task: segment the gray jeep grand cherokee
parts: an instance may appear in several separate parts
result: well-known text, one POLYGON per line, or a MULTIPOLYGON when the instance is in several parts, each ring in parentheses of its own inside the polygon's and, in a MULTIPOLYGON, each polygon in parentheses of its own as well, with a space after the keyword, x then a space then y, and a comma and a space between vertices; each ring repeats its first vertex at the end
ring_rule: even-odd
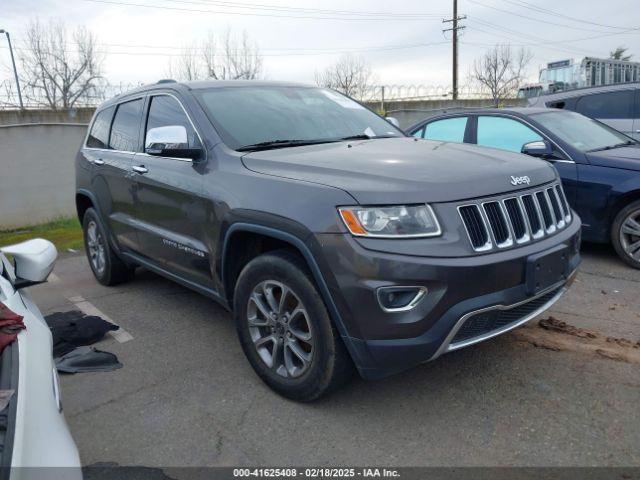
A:
POLYGON ((233 312, 242 349, 255 371, 271 388, 292 399, 309 401, 345 382, 355 368, 366 379, 383 377, 499 334, 520 325, 551 306, 566 290, 579 263, 580 221, 568 207, 556 170, 544 161, 498 150, 408 138, 390 123, 345 96, 326 89, 286 83, 226 81, 181 84, 165 80, 111 99, 98 108, 77 158, 77 211, 84 228, 87 256, 96 279, 106 286, 130 279, 139 265, 216 299, 233 312))

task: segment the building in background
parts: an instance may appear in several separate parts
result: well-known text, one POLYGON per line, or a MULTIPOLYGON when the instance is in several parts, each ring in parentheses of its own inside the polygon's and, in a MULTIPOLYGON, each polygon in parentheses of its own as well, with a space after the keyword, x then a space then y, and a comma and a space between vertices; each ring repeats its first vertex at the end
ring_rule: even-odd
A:
POLYGON ((543 94, 591 86, 599 86, 630 82, 640 82, 640 62, 585 57, 580 61, 569 59, 548 63, 546 68, 541 69, 538 83, 525 85, 518 90, 518 97, 523 98, 535 97, 543 94))

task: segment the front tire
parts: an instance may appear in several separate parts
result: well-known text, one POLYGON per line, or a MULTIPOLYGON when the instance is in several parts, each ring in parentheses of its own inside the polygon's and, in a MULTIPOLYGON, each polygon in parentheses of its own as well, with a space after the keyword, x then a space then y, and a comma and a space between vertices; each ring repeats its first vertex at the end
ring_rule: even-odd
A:
POLYGON ((275 391, 288 398, 299 401, 312 401, 344 384, 352 375, 353 367, 350 357, 332 323, 325 306, 302 260, 292 252, 284 250, 261 255, 249 262, 239 275, 234 296, 234 315, 239 339, 246 357, 258 376, 275 391))
POLYGON ((98 282, 106 286, 110 286, 130 280, 134 274, 134 269, 121 260, 115 253, 109 244, 105 229, 99 217, 93 208, 89 208, 85 213, 83 219, 83 230, 86 255, 93 273, 98 282))
POLYGON ((623 261, 635 268, 640 269, 640 200, 636 200, 625 207, 617 215, 612 226, 612 243, 617 253, 623 261))

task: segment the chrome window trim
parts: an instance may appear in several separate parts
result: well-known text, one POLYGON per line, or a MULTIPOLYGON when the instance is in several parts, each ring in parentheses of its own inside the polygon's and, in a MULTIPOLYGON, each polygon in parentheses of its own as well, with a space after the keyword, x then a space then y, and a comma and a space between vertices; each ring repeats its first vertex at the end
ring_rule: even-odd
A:
MULTIPOLYGON (((149 92, 148 94, 138 97, 128 99, 121 102, 110 105, 104 108, 115 107, 113 118, 111 120, 112 125, 118 107, 122 104, 137 100, 142 100, 158 96, 168 96, 174 98, 178 103, 182 109, 195 132, 199 140, 206 158, 206 150, 200 133, 188 112, 178 97, 168 92, 161 92, 157 93, 149 92)), ((86 143, 96 117, 103 109, 96 112, 87 130, 82 149, 84 150, 101 151, 126 154, 141 155, 148 157, 159 158, 179 161, 193 163, 193 159, 188 159, 173 157, 167 157, 150 155, 145 152, 126 151, 107 148, 88 147, 86 143)), ((143 148, 146 139, 147 125, 149 109, 147 109, 147 115, 144 121, 144 129, 143 148)), ((111 126, 110 124, 109 137, 111 133, 111 126)))
POLYGON ((205 156, 204 160, 206 161, 206 151, 204 142, 200 133, 187 110, 186 109, 180 99, 173 94, 166 92, 152 93, 151 91, 148 95, 150 100, 149 107, 147 110, 147 115, 145 119, 143 145, 143 152, 138 152, 141 154, 148 157, 167 159, 193 163, 193 159, 188 159, 173 157, 156 156, 147 154, 144 150, 145 150, 148 117, 151 104, 153 97, 164 96, 170 97, 176 100, 185 114, 200 142, 204 156, 205 156))

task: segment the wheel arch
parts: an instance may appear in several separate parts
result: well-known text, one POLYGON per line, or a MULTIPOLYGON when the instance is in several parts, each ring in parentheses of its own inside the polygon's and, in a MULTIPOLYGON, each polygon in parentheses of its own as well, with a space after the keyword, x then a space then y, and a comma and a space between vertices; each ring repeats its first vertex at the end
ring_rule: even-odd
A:
POLYGON ((640 185, 637 185, 636 188, 625 192, 618 195, 612 203, 609 211, 608 236, 612 235, 611 234, 611 228, 617 216, 621 210, 631 203, 635 201, 640 200, 640 185))
POLYGON ((233 292, 237 276, 241 267, 232 270, 233 253, 239 251, 239 242, 232 243, 238 239, 237 235, 252 235, 267 238, 279 245, 291 249, 301 256, 309 270, 329 313, 330 317, 343 340, 354 362, 358 365, 359 352, 348 332, 342 317, 337 307, 326 280, 318 263, 307 242, 299 236, 281 228, 243 221, 239 221, 230 225, 226 230, 222 244, 220 263, 220 277, 225 290, 225 295, 229 305, 233 306, 233 292))

